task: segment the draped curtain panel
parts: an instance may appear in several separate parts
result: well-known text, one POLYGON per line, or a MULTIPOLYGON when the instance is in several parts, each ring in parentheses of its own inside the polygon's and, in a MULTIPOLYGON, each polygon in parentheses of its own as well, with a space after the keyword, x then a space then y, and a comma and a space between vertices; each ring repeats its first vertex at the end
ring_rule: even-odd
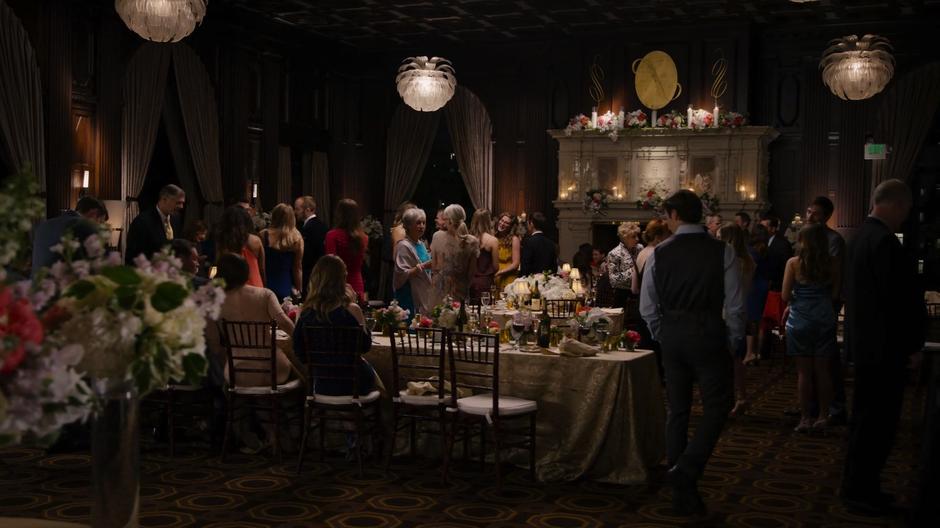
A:
POLYGON ((221 215, 223 208, 223 193, 220 157, 220 137, 217 104, 211 81, 204 65, 194 51, 185 44, 173 44, 172 55, 178 95, 192 160, 199 186, 206 201, 204 216, 208 224, 212 225, 221 215))
POLYGON ((183 221, 184 231, 200 219, 201 215, 202 200, 199 199, 200 193, 200 187, 196 173, 184 123, 183 113, 175 90, 166 90, 163 109, 161 117, 174 167, 179 184, 186 194, 187 198, 187 205, 184 210, 183 221))
POLYGON ((459 169, 475 209, 492 209, 493 189, 493 165, 492 124, 487 111, 477 96, 459 85, 456 92, 444 109, 449 133, 454 147, 459 169))
POLYGON ((314 151, 306 156, 309 163, 309 172, 304 175, 304 194, 312 196, 317 204, 317 216, 328 226, 330 226, 330 218, 332 209, 329 167, 329 160, 327 152, 318 151, 314 151))
POLYGON ((889 179, 896 178, 905 181, 909 179, 918 155, 940 106, 940 63, 932 63, 911 72, 897 81, 881 100, 878 120, 880 135, 874 139, 887 143, 891 149, 885 160, 876 161, 873 166, 872 179, 872 191, 880 183, 889 179))
POLYGON ((410 199, 417 187, 431 152, 440 119, 440 112, 421 112, 413 110, 401 103, 395 112, 388 130, 387 143, 384 213, 384 225, 388 226, 393 218, 395 211, 401 202, 410 199))
POLYGON ((46 190, 41 77, 35 53, 24 27, 7 4, 0 0, 0 142, 1 154, 17 171, 29 163, 39 183, 41 192, 46 190))
POLYGON ((147 42, 141 45, 128 67, 125 80, 124 93, 122 172, 122 191, 128 204, 124 219, 124 233, 127 233, 130 224, 139 212, 138 198, 143 186, 152 155, 163 106, 171 55, 170 48, 165 45, 147 42))

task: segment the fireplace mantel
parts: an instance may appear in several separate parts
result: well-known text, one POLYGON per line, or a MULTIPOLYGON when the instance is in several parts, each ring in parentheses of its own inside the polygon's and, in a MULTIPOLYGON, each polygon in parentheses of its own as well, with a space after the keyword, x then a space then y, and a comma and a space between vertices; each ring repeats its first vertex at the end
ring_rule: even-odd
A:
POLYGON ((554 204, 559 213, 558 227, 561 258, 567 260, 575 253, 579 244, 592 241, 592 225, 628 221, 645 222, 654 217, 654 211, 637 209, 636 201, 654 186, 666 194, 681 188, 690 188, 700 193, 707 191, 720 200, 719 212, 727 217, 741 210, 754 213, 766 203, 768 180, 768 146, 779 134, 771 127, 746 126, 738 128, 719 128, 700 130, 656 128, 628 129, 621 131, 617 140, 596 132, 573 132, 569 135, 563 130, 547 130, 558 143, 558 194, 554 204), (602 189, 610 195, 610 204, 603 214, 595 215, 584 211, 583 204, 587 190, 602 189))

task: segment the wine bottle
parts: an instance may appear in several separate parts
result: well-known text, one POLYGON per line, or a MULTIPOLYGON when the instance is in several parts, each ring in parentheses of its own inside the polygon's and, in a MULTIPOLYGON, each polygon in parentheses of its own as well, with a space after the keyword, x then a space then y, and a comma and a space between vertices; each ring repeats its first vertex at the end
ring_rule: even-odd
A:
POLYGON ((542 307, 542 313, 540 317, 537 341, 539 347, 546 348, 550 347, 551 335, 551 319, 548 313, 547 304, 542 307))
POLYGON ((542 305, 541 301, 541 297, 539 285, 539 281, 536 281, 535 286, 531 288, 530 293, 530 298, 531 310, 536 311, 540 310, 542 305))
POLYGON ((460 306, 457 319, 457 328, 458 332, 463 332, 466 324, 468 321, 468 315, 466 311, 466 299, 460 303, 460 306))

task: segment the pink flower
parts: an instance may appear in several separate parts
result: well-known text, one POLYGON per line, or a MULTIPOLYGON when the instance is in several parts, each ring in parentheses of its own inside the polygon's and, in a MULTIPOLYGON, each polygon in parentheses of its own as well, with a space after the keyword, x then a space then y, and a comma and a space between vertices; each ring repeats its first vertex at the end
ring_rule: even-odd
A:
POLYGON ((429 328, 433 326, 433 320, 423 315, 419 321, 419 326, 423 328, 429 328))
POLYGON ((630 330, 626 332, 625 337, 630 341, 635 344, 640 342, 641 338, 641 337, 639 333, 633 330, 630 330))
POLYGON ((0 292, 0 341, 4 341, 8 347, 0 367, 0 374, 8 374, 13 372, 25 358, 26 350, 25 345, 29 343, 38 345, 43 341, 43 327, 27 301, 23 299, 14 299, 9 289, 3 288, 0 292))

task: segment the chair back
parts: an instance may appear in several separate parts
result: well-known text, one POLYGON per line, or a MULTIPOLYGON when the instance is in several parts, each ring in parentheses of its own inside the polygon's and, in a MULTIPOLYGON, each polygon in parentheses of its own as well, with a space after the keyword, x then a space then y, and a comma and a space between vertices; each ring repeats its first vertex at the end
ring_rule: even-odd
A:
POLYGON ((360 396, 358 380, 358 366, 361 361, 361 354, 367 337, 361 326, 308 325, 303 327, 305 351, 307 358, 309 389, 309 395, 316 395, 316 386, 319 381, 334 381, 338 384, 352 387, 351 396, 355 399, 360 396))
POLYGON ((452 388, 450 405, 455 407, 459 387, 469 389, 475 393, 484 392, 492 392, 493 398, 493 414, 498 415, 499 387, 499 336, 491 334, 456 332, 447 332, 449 367, 452 388))
POLYGON ((276 321, 237 321, 221 319, 217 322, 220 338, 220 342, 224 350, 229 371, 229 386, 233 388, 238 387, 238 376, 252 374, 270 374, 270 390, 275 391, 277 387, 277 346, 276 339, 277 325, 276 321))
POLYGON ((438 380, 438 396, 442 401, 444 397, 445 345, 446 333, 444 329, 438 328, 419 328, 412 331, 394 331, 391 340, 393 387, 395 391, 393 396, 397 399, 398 391, 406 388, 408 382, 417 381, 428 381, 432 376, 436 376, 438 380))
POLYGON ((553 319, 563 319, 567 320, 576 316, 577 300, 575 299, 549 299, 545 301, 549 317, 553 319))

